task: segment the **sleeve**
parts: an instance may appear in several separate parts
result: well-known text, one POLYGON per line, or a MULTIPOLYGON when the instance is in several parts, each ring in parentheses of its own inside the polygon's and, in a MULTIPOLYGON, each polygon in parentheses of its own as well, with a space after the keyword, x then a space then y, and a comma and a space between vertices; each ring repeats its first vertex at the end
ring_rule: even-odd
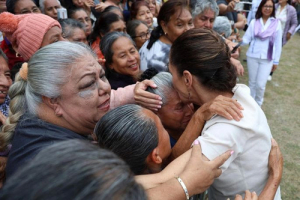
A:
POLYGON ((114 109, 114 108, 127 104, 134 104, 135 102, 134 97, 134 93, 135 83, 134 85, 130 85, 123 88, 119 88, 116 90, 111 90, 110 106, 110 110, 114 109))
POLYGON ((242 46, 247 45, 252 41, 252 37, 254 29, 254 27, 255 19, 253 19, 250 24, 247 30, 242 39, 242 46))
POLYGON ((274 43, 275 48, 274 57, 273 63, 274 65, 278 65, 279 64, 280 56, 281 58, 282 44, 282 33, 281 24, 279 21, 276 32, 276 37, 274 43))
POLYGON ((291 14, 291 18, 290 27, 288 31, 290 34, 294 34, 294 32, 298 24, 297 15, 295 8, 293 6, 289 6, 289 7, 291 14))
POLYGON ((240 128, 234 125, 226 123, 216 123, 203 132, 201 137, 197 137, 201 145, 203 155, 204 155, 210 160, 212 160, 218 156, 229 150, 233 150, 234 152, 230 158, 221 166, 222 171, 226 171, 229 166, 235 159, 244 149, 244 145, 245 145, 249 137, 249 133, 245 132, 240 128))

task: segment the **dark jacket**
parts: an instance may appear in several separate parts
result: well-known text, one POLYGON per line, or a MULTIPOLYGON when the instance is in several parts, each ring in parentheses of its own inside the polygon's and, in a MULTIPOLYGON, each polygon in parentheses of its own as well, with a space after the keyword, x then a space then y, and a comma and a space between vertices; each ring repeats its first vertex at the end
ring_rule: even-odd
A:
POLYGON ((16 127, 12 141, 12 147, 10 152, 8 158, 6 169, 6 178, 8 179, 16 172, 18 168, 22 167, 25 163, 32 159, 38 152, 49 145, 53 144, 56 142, 62 141, 70 139, 88 139, 83 136, 66 129, 53 124, 48 123, 36 117, 25 115, 21 119, 21 120, 16 127))
POLYGON ((133 77, 129 76, 130 75, 126 75, 120 74, 118 73, 113 70, 109 71, 108 80, 111 86, 112 87, 110 88, 115 90, 121 87, 121 88, 125 87, 129 85, 135 84, 136 82, 133 77))

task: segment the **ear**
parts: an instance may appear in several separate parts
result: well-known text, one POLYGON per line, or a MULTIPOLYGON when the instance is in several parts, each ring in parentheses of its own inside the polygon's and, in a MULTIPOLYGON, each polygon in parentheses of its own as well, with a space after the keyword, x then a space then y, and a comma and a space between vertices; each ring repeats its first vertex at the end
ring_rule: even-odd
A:
POLYGON ((163 21, 162 21, 160 25, 161 25, 162 28, 164 33, 167 34, 168 32, 167 24, 163 21))
POLYGON ((182 76, 184 80, 186 87, 189 88, 192 86, 193 82, 193 77, 191 73, 189 71, 185 70, 183 72, 183 76, 182 76))
POLYGON ((53 110, 55 114, 57 117, 61 117, 62 115, 62 111, 60 105, 58 103, 58 98, 52 99, 54 98, 50 98, 43 96, 42 95, 42 99, 43 103, 44 103, 53 110))
POLYGON ((159 152, 158 148, 156 148, 149 154, 150 158, 150 162, 154 163, 155 164, 161 164, 162 162, 162 160, 160 156, 159 157, 159 152))

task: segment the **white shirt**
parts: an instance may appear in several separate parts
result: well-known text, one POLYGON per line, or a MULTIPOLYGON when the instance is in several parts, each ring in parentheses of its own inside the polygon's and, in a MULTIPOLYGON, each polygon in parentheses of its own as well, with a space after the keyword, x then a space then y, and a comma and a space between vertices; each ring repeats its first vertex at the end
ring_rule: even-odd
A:
MULTIPOLYGON (((213 116, 209 121, 207 121, 202 131, 202 136, 197 138, 200 142, 203 154, 210 160, 212 160, 223 153, 229 150, 233 150, 234 152, 231 156, 221 167, 223 172, 221 176, 215 180, 213 184, 209 189, 209 199, 217 199, 224 200, 228 198, 233 199, 236 194, 244 194, 245 190, 255 191, 259 195, 263 189, 268 179, 268 159, 271 146, 271 141, 272 135, 264 113, 255 101, 250 95, 250 90, 246 85, 238 84, 233 90, 234 94, 232 98, 237 100, 244 108, 243 113, 244 117, 239 122, 234 120, 228 120, 218 115, 213 116)), ((280 189, 279 187, 275 200, 280 200, 280 189)))
POLYGON ((252 3, 251 9, 249 13, 248 12, 247 22, 248 26, 252 20, 255 19, 255 16, 258 8, 261 2, 261 0, 253 0, 252 3))
MULTIPOLYGON (((246 45, 250 43, 250 47, 249 47, 246 55, 253 58, 266 59, 267 59, 268 48, 269 44, 269 39, 263 40, 260 39, 256 37, 254 37, 254 30, 255 20, 256 19, 252 20, 246 32, 243 37, 243 45, 246 45)), ((279 64, 282 48, 282 34, 281 23, 278 23, 278 25, 276 29, 276 38, 274 42, 273 49, 273 56, 272 54, 273 63, 277 65, 279 64)), ((272 20, 276 20, 272 17, 270 17, 264 25, 262 18, 259 19, 264 31, 268 28, 272 20)))
POLYGON ((287 19, 287 6, 285 6, 281 11, 281 6, 279 5, 276 11, 276 18, 280 20, 281 24, 282 31, 283 33, 286 25, 287 19))

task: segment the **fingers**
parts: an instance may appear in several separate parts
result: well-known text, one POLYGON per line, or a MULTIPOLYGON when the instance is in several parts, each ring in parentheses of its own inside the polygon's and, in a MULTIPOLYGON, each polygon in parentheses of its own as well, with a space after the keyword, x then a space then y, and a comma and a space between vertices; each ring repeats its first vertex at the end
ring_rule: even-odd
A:
POLYGON ((235 198, 235 200, 243 200, 242 196, 238 194, 237 194, 235 198))
POLYGON ((149 86, 153 88, 157 88, 157 85, 151 80, 144 80, 142 83, 146 86, 148 87, 149 86))
POLYGON ((234 152, 234 151, 233 151, 230 150, 226 152, 219 156, 213 160, 211 162, 212 166, 216 169, 219 169, 219 170, 216 171, 215 176, 216 177, 220 176, 221 174, 220 170, 222 170, 218 168, 220 168, 223 165, 234 152))
POLYGON ((235 119, 233 120, 239 121, 243 116, 242 112, 243 108, 236 100, 231 98, 226 97, 219 95, 214 101, 211 106, 210 106, 213 111, 215 111, 215 113, 220 115, 224 117, 229 120, 235 119))

